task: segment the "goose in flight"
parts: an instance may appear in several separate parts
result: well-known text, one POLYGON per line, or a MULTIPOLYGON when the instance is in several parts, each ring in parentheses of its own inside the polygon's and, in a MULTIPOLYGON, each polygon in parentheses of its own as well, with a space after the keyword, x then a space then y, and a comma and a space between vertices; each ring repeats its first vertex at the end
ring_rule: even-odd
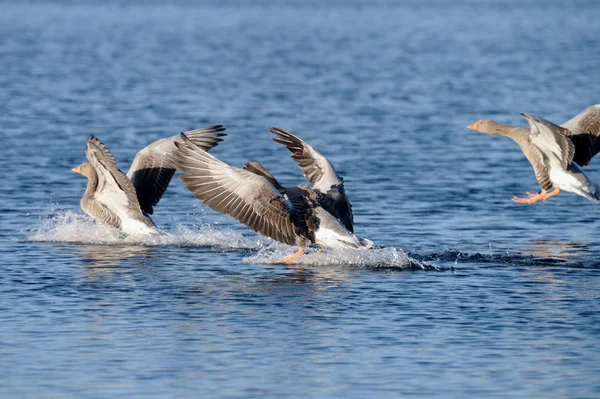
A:
MULTIPOLYGON (((88 140, 86 148, 87 161, 71 170, 83 175, 88 179, 87 188, 80 202, 83 211, 102 224, 116 228, 127 234, 160 234, 148 215, 153 214, 153 207, 157 205, 167 188, 176 170, 170 153, 176 149, 175 144, 180 139, 179 135, 158 140, 138 152, 127 174, 120 171, 115 159, 106 146, 91 134, 88 140)), ((221 142, 225 129, 220 125, 185 132, 198 147, 207 151, 221 142)))
POLYGON ((600 150, 600 103, 588 108, 560 126, 535 115, 524 113, 520 114, 529 122, 529 127, 520 127, 504 125, 491 120, 480 120, 468 126, 468 128, 484 133, 510 137, 518 144, 533 167, 538 182, 541 188, 541 193, 527 193, 529 198, 513 197, 513 201, 519 203, 532 204, 559 194, 561 190, 575 193, 600 204, 600 187, 589 180, 582 170, 600 150))
POLYGON ((219 212, 229 215, 259 233, 280 242, 300 247, 296 253, 278 262, 291 263, 304 253, 304 248, 312 243, 329 248, 369 248, 374 244, 369 240, 357 237, 353 232, 351 208, 343 192, 342 180, 336 174, 328 160, 296 137, 280 129, 272 128, 273 132, 282 138, 279 142, 293 147, 292 154, 299 154, 302 147, 307 152, 297 158, 301 167, 313 182, 312 188, 305 184, 289 188, 284 187, 258 162, 250 162, 239 168, 228 165, 197 146, 182 133, 180 142, 174 143, 179 150, 173 153, 177 168, 186 174, 179 177, 191 192, 207 206, 219 212))

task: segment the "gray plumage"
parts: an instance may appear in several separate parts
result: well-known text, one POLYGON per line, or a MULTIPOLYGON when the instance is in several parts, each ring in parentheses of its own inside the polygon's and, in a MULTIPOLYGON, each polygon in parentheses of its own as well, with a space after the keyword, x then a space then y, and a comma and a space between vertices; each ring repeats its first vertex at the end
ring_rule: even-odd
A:
MULTIPOLYGON (((81 201, 81 208, 88 214, 101 223, 128 232, 158 234, 156 227, 147 214, 153 214, 153 208, 159 201, 168 186, 175 171, 171 154, 176 148, 174 143, 181 139, 178 135, 156 141, 138 152, 127 175, 120 171, 114 158, 105 145, 92 135, 89 139, 86 148, 86 155, 89 161, 80 165, 72 170, 88 177, 88 185, 81 201)), ((196 144, 207 151, 221 142, 224 128, 219 125, 188 132, 196 144)))
MULTIPOLYGON (((142 210, 149 214, 153 214, 153 207, 157 205, 164 194, 176 170, 171 157, 171 152, 176 149, 174 143, 180 141, 180 134, 171 137, 160 139, 149 145, 137 153, 127 175, 131 180, 136 190, 142 210)), ((226 129, 221 125, 208 127, 185 132, 186 136, 195 144, 206 151, 218 145, 226 134, 220 133, 226 129)))
POLYGON ((573 143, 570 139, 571 134, 569 130, 554 124, 540 117, 530 114, 520 113, 530 123, 530 140, 533 145, 539 149, 543 156, 543 162, 546 167, 556 166, 566 170, 568 166, 573 160, 575 151, 575 147, 573 143))
POLYGON ((319 204, 319 195, 317 191, 305 185, 289 188, 284 187, 258 162, 250 162, 239 168, 230 166, 204 151, 190 141, 182 134, 182 142, 175 144, 178 149, 173 155, 178 169, 186 174, 179 177, 191 192, 207 206, 219 212, 227 214, 259 233, 278 241, 291 245, 297 245, 301 248, 311 243, 319 242, 317 235, 320 230, 335 229, 335 233, 340 237, 340 246, 357 247, 373 244, 366 240, 361 241, 344 227, 340 222, 319 204))
POLYGON ((305 177, 309 179, 314 189, 318 191, 319 202, 326 210, 339 219, 340 219, 348 231, 354 232, 352 207, 346 195, 342 178, 337 173, 328 159, 303 140, 292 134, 282 129, 273 126, 270 131, 279 137, 272 138, 276 142, 285 145, 292 154, 291 157, 297 162, 305 177))
POLYGON ((518 127, 505 125, 489 120, 480 120, 468 127, 484 133, 507 136, 511 138, 518 144, 533 167, 538 182, 543 191, 549 190, 553 187, 576 193, 594 201, 600 201, 600 188, 590 181, 581 170, 579 166, 585 166, 600 150, 600 104, 590 107, 561 126, 555 124, 543 118, 530 114, 524 113, 520 114, 529 122, 529 127, 518 127))
POLYGON ((563 124, 562 126, 571 132, 571 139, 575 146, 575 153, 573 161, 582 166, 586 166, 590 161, 600 150, 600 103, 589 107, 584 111, 563 124))
POLYGON ((134 220, 145 226, 150 231, 156 229, 152 221, 142 213, 135 189, 130 179, 118 169, 116 161, 106 146, 91 134, 86 147, 86 155, 89 161, 79 166, 78 171, 88 177, 88 185, 81 201, 81 208, 88 214, 103 224, 124 230, 124 217, 134 220))

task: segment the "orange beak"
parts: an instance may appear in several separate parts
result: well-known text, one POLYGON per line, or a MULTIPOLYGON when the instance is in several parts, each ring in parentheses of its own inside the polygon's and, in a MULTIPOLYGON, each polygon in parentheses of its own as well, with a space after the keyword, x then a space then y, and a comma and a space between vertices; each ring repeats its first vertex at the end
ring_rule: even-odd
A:
POLYGON ((478 124, 477 122, 473 123, 471 125, 467 126, 468 129, 477 130, 478 124))
POLYGON ((71 169, 72 171, 77 173, 81 173, 80 168, 81 166, 81 165, 74 168, 71 169))

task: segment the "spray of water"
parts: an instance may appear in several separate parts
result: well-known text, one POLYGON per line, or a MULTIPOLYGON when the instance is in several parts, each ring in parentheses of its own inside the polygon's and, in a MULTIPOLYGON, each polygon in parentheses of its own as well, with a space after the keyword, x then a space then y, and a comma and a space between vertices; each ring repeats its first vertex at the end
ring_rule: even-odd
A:
MULTIPOLYGON (((316 250, 310 249, 303 255, 294 261, 294 264, 305 266, 320 266, 345 265, 359 267, 396 268, 406 268, 427 269, 432 267, 412 258, 405 254, 401 249, 391 248, 374 248, 370 249, 327 249, 321 252, 316 250)), ((271 245, 261 248, 254 254, 243 259, 244 263, 261 264, 276 262, 294 253, 296 248, 277 243, 272 243, 271 245)))
MULTIPOLYGON (((32 230, 28 238, 33 241, 120 246, 126 245, 145 246, 190 246, 226 249, 252 250, 257 252, 243 259, 243 263, 263 264, 275 262, 295 252, 295 248, 253 234, 247 237, 237 232, 209 224, 199 224, 199 226, 189 227, 180 225, 160 236, 125 236, 118 230, 100 225, 84 215, 70 211, 66 211, 44 221, 40 227, 32 230)), ((370 249, 330 249, 320 252, 310 249, 294 263, 305 266, 349 265, 360 267, 403 268, 412 268, 423 269, 431 267, 411 258, 400 249, 392 248, 374 248, 370 249)))
POLYGON ((151 246, 187 246, 210 247, 229 249, 257 249, 265 245, 266 240, 259 237, 247 237, 237 232, 217 228, 213 225, 205 224, 193 228, 180 225, 175 227, 174 231, 165 232, 160 236, 126 236, 116 229, 100 225, 86 216, 69 211, 44 221, 40 227, 33 230, 28 238, 33 241, 68 243, 108 245, 114 245, 133 244, 151 246))

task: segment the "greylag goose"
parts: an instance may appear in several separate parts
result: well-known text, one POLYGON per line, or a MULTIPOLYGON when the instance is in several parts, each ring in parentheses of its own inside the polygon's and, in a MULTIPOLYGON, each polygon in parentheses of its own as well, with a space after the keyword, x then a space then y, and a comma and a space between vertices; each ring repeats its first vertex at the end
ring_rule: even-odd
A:
MULTIPOLYGON (((158 234, 158 230, 148 215, 153 213, 153 207, 157 205, 167 188, 175 172, 175 167, 171 158, 171 152, 176 149, 174 143, 181 139, 179 135, 158 140, 138 152, 127 174, 120 171, 114 157, 103 143, 91 134, 86 147, 86 156, 89 162, 83 163, 71 170, 87 177, 88 183, 80 204, 84 212, 102 224, 117 228, 127 234, 158 234)), ((195 144, 207 151, 222 141, 224 128, 220 125, 191 131, 186 133, 195 144)))
POLYGON ((349 232, 354 232, 353 225, 353 217, 352 208, 344 189, 343 180, 337 173, 327 158, 322 155, 307 143, 290 133, 280 128, 273 127, 269 130, 278 137, 272 138, 276 142, 285 145, 292 154, 292 159, 296 160, 305 177, 309 179, 322 207, 341 221, 349 232))
POLYGON ((491 120, 480 120, 468 126, 468 128, 484 133, 510 137, 518 144, 533 167, 538 182, 541 188, 541 193, 527 193, 529 198, 512 197, 513 201, 520 203, 533 204, 559 194, 561 190, 575 193, 595 202, 600 202, 600 186, 590 181, 580 168, 587 165, 590 161, 600 150, 600 103, 589 107, 584 111, 560 126, 534 115, 524 113, 520 114, 529 122, 529 127, 518 127, 501 124, 491 120), (548 193, 551 188, 555 189, 548 193))
POLYGON ((317 189, 302 185, 286 189, 258 162, 250 162, 239 168, 230 166, 216 158, 189 140, 182 134, 182 141, 175 144, 179 151, 173 153, 177 168, 186 174, 179 176, 191 192, 207 206, 219 212, 229 215, 259 233, 280 242, 300 247, 296 253, 279 261, 283 263, 291 263, 303 254, 306 246, 313 243, 330 248, 368 248, 374 244, 369 240, 360 238, 346 228, 340 220, 326 209, 321 202, 324 195, 317 189))

